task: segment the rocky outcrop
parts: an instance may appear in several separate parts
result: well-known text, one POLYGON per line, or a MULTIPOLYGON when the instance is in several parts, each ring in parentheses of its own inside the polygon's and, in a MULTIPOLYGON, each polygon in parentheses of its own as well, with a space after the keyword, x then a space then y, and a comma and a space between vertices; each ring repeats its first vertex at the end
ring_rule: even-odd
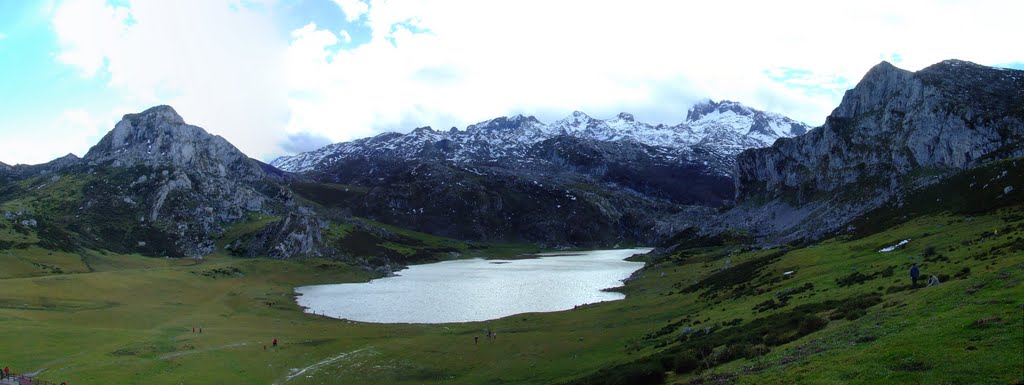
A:
POLYGON ((131 189, 123 188, 119 191, 131 191, 124 198, 141 204, 147 224, 175 239, 179 251, 188 256, 202 256, 215 250, 213 239, 224 231, 224 227, 246 218, 249 213, 265 213, 271 210, 267 205, 285 190, 271 182, 259 163, 250 159, 223 138, 209 134, 202 128, 188 124, 169 106, 157 106, 137 114, 128 114, 87 153, 82 162, 90 168, 110 167, 114 173, 131 177, 131 189))
POLYGON ((769 148, 746 150, 737 157, 735 177, 738 208, 726 216, 728 224, 771 234, 786 234, 785 238, 816 236, 838 229, 854 217, 910 188, 935 181, 938 176, 976 166, 990 160, 1024 156, 1024 71, 992 68, 957 60, 947 60, 916 72, 905 71, 885 62, 874 66, 854 88, 846 92, 842 102, 827 119, 824 125, 798 137, 780 139, 769 148))
POLYGON ((25 178, 38 175, 54 173, 61 171, 70 167, 76 166, 81 164, 81 159, 74 154, 69 154, 42 164, 32 165, 19 164, 14 166, 0 164, 0 174, 4 174, 16 178, 25 178))
POLYGON ((327 227, 327 223, 317 218, 311 210, 305 209, 299 209, 291 212, 283 219, 274 222, 265 227, 254 235, 237 240, 225 248, 234 255, 251 257, 264 256, 281 259, 286 259, 298 256, 324 256, 323 242, 321 230, 327 227))
POLYGON ((126 167, 136 165, 152 166, 167 165, 197 173, 238 180, 255 181, 264 178, 264 173, 256 161, 250 159, 222 137, 212 135, 199 127, 186 124, 172 107, 164 105, 151 108, 138 114, 128 114, 85 155, 84 159, 91 164, 110 164, 116 167, 126 167))

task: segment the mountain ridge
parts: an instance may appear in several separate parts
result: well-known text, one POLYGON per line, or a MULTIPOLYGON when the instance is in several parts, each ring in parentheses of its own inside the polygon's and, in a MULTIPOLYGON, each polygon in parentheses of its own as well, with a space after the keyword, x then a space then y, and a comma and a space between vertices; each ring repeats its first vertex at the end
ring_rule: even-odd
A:
MULTIPOLYGON (((316 150, 275 159, 270 164, 288 172, 309 172, 345 157, 385 155, 410 159, 423 156, 420 152, 410 151, 431 147, 439 151, 428 152, 429 156, 462 163, 524 156, 529 146, 560 135, 607 141, 631 140, 645 145, 666 147, 679 154, 689 154, 695 145, 715 149, 724 154, 733 155, 746 148, 770 145, 774 139, 804 133, 810 126, 777 114, 764 112, 729 101, 716 102, 708 100, 697 104, 687 113, 687 120, 675 126, 652 125, 636 121, 632 114, 623 112, 608 120, 595 119, 580 111, 574 111, 566 117, 545 125, 533 116, 516 115, 499 117, 468 125, 465 130, 437 131, 421 127, 407 134, 383 133, 373 137, 331 144, 316 150), (400 145, 407 151, 396 151, 400 145)), ((718 172, 729 173, 730 168, 723 168, 718 172)))
POLYGON ((840 229, 855 218, 914 189, 934 183, 954 173, 995 160, 1024 156, 1024 71, 987 67, 960 60, 947 60, 914 72, 900 69, 885 61, 871 68, 855 88, 847 91, 824 125, 798 137, 781 139, 770 147, 745 151, 738 155, 736 163, 736 197, 739 207, 726 217, 727 225, 748 229, 763 234, 785 234, 782 240, 806 237, 815 238, 840 229))

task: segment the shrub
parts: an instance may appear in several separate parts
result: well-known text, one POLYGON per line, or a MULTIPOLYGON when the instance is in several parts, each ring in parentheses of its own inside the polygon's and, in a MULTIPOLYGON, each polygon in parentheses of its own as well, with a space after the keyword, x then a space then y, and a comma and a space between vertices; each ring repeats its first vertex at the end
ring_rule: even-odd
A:
POLYGON ((866 315, 866 310, 864 309, 852 309, 848 311, 847 311, 844 318, 848 320, 855 320, 866 315))
POLYGON ((928 246, 924 251, 923 253, 923 257, 926 258, 931 257, 937 254, 936 249, 934 246, 928 246))
POLYGON ((970 276, 971 272, 970 268, 965 267, 954 275, 954 278, 959 279, 964 279, 970 276))
POLYGON ((739 343, 737 344, 733 344, 727 345, 717 353, 714 360, 716 364, 726 363, 737 359, 751 357, 751 345, 744 343, 739 343))
POLYGON ((828 320, 824 318, 814 315, 809 315, 804 318, 800 323, 798 331, 799 335, 803 336, 814 332, 822 329, 828 324, 828 320))
POLYGON ((839 287, 843 287, 852 285, 857 284, 862 284, 867 281, 871 280, 881 274, 879 273, 874 273, 870 275, 865 275, 859 272, 854 272, 849 275, 836 279, 836 282, 839 287))
POLYGON ((701 364, 700 360, 693 351, 686 351, 676 356, 673 363, 673 369, 675 373, 680 374, 693 372, 699 368, 701 364))
POLYGON ((665 372, 660 361, 648 358, 643 360, 612 367, 605 368, 583 378, 572 382, 573 384, 584 385, 647 385, 662 384, 665 379, 665 372))
POLYGON ((652 362, 642 362, 628 365, 621 368, 618 376, 612 376, 616 381, 607 384, 639 385, 658 384, 664 383, 665 378, 665 373, 660 364, 652 362))

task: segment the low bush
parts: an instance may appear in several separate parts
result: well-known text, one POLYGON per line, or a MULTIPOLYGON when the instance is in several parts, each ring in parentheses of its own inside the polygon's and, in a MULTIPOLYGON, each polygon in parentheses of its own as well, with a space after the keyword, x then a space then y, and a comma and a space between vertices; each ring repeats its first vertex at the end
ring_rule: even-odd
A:
POLYGON ((672 368, 675 373, 680 374, 689 373, 699 369, 701 365, 701 361, 697 355, 692 351, 686 351, 679 354, 674 357, 673 366, 672 368))

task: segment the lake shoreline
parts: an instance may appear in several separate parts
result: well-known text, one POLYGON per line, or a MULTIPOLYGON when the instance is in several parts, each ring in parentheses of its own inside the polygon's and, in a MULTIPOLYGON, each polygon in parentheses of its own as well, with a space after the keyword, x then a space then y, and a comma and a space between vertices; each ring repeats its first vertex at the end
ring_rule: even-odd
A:
POLYGON ((644 263, 626 260, 635 254, 649 252, 649 248, 582 251, 561 251, 532 254, 532 258, 508 259, 471 258, 408 266, 398 274, 361 283, 346 283, 295 287, 294 301, 308 313, 347 321, 388 324, 439 324, 487 321, 518 314, 569 310, 582 305, 623 299, 626 295, 618 290, 632 273, 643 268, 644 263))

